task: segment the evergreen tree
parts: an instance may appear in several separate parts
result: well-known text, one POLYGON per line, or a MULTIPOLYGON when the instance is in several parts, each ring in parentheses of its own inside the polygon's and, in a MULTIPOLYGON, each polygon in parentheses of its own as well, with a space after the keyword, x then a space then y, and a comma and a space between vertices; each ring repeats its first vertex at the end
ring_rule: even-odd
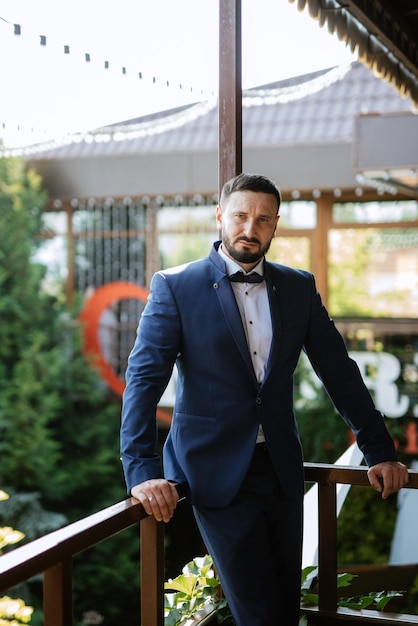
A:
MULTIPOLYGON (((49 294, 44 288, 45 267, 33 262, 45 199, 39 177, 25 168, 21 160, 0 158, 0 455, 0 485, 11 492, 10 511, 18 522, 25 501, 26 515, 43 523, 31 525, 31 539, 67 521, 76 520, 126 497, 119 457, 119 427, 120 401, 109 394, 97 375, 84 358, 76 310, 68 310, 62 296, 49 294)), ((125 625, 137 623, 139 606, 138 577, 138 541, 134 530, 122 534, 78 557, 74 585, 75 618, 80 620, 83 612, 93 610, 103 615, 110 626, 119 626, 123 618, 125 625)), ((41 589, 36 581, 31 586, 35 608, 32 625, 41 624, 41 589)))

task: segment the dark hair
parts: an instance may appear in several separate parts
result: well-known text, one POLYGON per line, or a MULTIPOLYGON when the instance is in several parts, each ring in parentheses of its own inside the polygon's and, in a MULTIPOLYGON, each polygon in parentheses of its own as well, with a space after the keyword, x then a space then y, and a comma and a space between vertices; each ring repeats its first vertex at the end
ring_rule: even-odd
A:
POLYGON ((256 192, 260 192, 274 195, 277 201, 279 211, 281 200, 281 196, 280 191, 276 184, 265 176, 246 173, 242 173, 228 181, 223 186, 219 203, 221 207, 230 195, 235 192, 248 190, 256 192))

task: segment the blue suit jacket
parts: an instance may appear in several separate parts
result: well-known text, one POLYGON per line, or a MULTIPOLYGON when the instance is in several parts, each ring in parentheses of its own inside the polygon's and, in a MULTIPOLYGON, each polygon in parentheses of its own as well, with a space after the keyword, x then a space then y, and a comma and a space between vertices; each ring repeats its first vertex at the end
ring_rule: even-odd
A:
POLYGON ((164 449, 164 475, 168 480, 187 483, 192 503, 208 506, 224 506, 234 497, 244 477, 253 453, 258 427, 261 423, 279 481, 288 497, 301 497, 304 488, 303 457, 293 409, 293 374, 303 348, 339 412, 353 431, 369 465, 397 459, 393 443, 353 360, 349 358, 343 341, 322 303, 311 273, 265 262, 265 274, 272 319, 273 337, 264 383, 260 386, 255 377, 237 304, 216 243, 208 257, 183 266, 159 272, 153 277, 150 296, 139 323, 136 341, 128 362, 122 413, 121 452, 128 490, 142 481, 163 476, 161 461, 156 452, 156 406, 169 380, 175 361, 178 368, 178 380, 172 424, 164 449))

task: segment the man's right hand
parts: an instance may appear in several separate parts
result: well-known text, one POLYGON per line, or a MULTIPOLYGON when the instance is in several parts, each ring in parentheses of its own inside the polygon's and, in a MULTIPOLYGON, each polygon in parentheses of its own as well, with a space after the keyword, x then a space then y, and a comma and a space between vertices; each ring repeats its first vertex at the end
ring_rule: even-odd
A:
POLYGON ((131 495, 140 501, 145 511, 149 515, 153 515, 157 521, 169 522, 173 516, 179 497, 175 484, 161 478, 157 479, 151 479, 143 482, 135 486, 131 489, 131 495))

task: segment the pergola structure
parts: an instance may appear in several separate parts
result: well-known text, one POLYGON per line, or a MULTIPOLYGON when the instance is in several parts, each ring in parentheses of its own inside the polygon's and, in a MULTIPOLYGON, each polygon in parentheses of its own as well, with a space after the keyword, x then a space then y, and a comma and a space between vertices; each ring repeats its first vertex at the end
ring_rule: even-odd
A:
MULTIPOLYGON (((141 205, 145 199, 157 208, 170 197, 175 207, 179 197, 189 201, 195 197, 213 202, 224 181, 242 171, 258 171, 274 178, 280 186, 285 200, 313 199, 317 207, 316 231, 309 233, 311 248, 311 267, 325 302, 328 294, 327 266, 329 229, 334 226, 332 215, 334 202, 377 200, 417 198, 418 192, 418 117, 415 112, 418 101, 418 54, 417 50, 418 8, 409 0, 390 2, 386 0, 297 0, 297 8, 309 10, 312 16, 356 50, 362 62, 347 70, 337 68, 243 93, 241 83, 241 0, 219 0, 220 70, 218 103, 203 103, 115 125, 75 137, 65 145, 39 146, 25 156, 42 176, 51 197, 50 209, 66 210, 68 217, 68 232, 71 240, 71 215, 79 208, 92 201, 120 201, 128 196, 141 205), (283 128, 292 126, 292 117, 297 116, 297 133, 292 142, 285 139, 283 128), (291 94, 298 90, 307 94, 303 99, 283 101, 283 94, 291 94), (255 107, 254 102, 275 102, 277 106, 255 107), (315 93, 315 81, 326 86, 315 93), (386 80, 375 78, 370 69, 386 80)), ((154 239, 147 248, 145 285, 159 266, 156 243, 158 233, 153 223, 146 235, 154 239)), ((412 220, 401 227, 417 227, 416 221, 412 220)), ((70 269, 68 292, 74 288, 70 269)), ((280 235, 293 235, 280 229, 280 235)))
MULTIPOLYGON (((359 59, 380 76, 394 85, 402 95, 408 96, 418 106, 418 8, 413 0, 398 0, 394 2, 387 0, 297 0, 296 4, 301 11, 307 6, 312 17, 319 20, 320 25, 326 24, 330 33, 336 32, 339 38, 347 43, 353 51, 357 50, 359 59)), ((242 116, 241 61, 241 0, 221 1, 220 0, 220 79, 219 102, 219 179, 221 185, 229 178, 242 170, 242 116)), ((417 153, 415 151, 415 164, 418 163, 417 153)))

